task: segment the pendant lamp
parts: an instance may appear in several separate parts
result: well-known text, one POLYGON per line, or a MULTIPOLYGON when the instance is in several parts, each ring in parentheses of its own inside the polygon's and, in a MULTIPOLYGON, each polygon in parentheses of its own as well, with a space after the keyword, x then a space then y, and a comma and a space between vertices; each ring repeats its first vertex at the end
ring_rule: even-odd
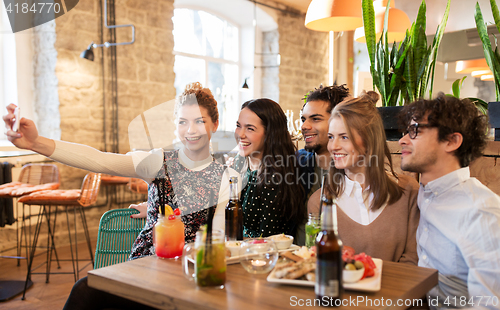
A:
POLYGON ((489 70, 485 57, 480 59, 468 60, 461 61, 457 61, 456 64, 455 72, 457 73, 464 74, 469 74, 473 72, 474 71, 478 71, 489 70))
POLYGON ((305 21, 305 27, 312 30, 328 32, 333 31, 337 32, 353 30, 363 25, 361 0, 312 0, 307 11, 305 21))
MULTIPOLYGON (((405 12, 396 8, 395 7, 395 0, 391 0, 389 8, 387 32, 388 38, 388 43, 399 42, 403 40, 406 34, 406 32, 411 26, 411 21, 405 12)), ((385 14, 388 0, 374 0, 375 18, 376 41, 379 41, 383 31, 385 14)), ((363 27, 355 29, 354 38, 357 42, 365 43, 366 41, 363 27)))

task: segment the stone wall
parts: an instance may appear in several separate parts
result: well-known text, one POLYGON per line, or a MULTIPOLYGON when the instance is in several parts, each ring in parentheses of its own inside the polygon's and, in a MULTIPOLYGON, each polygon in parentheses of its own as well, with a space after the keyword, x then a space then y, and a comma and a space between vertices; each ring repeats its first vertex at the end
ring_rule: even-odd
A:
POLYGON ((302 98, 308 92, 321 84, 328 85, 328 47, 329 41, 327 32, 318 32, 306 29, 304 26, 304 15, 294 16, 286 14, 280 14, 278 20, 279 42, 279 48, 281 56, 281 62, 279 75, 280 87, 280 98, 279 102, 283 109, 292 109, 297 113, 302 107, 303 103, 302 98))

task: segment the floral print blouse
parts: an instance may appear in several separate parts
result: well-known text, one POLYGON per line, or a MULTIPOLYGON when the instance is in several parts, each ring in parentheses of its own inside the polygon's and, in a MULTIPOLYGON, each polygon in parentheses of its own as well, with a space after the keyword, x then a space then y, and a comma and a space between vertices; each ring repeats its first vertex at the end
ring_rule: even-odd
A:
POLYGON ((164 164, 162 168, 158 173, 156 179, 148 186, 147 219, 146 224, 133 245, 130 257, 132 259, 155 254, 152 235, 153 228, 157 221, 161 201, 172 206, 173 209, 179 208, 181 211, 181 218, 185 226, 185 242, 190 242, 194 241, 195 235, 201 225, 206 224, 207 220, 208 208, 217 205, 220 186, 222 177, 224 170, 224 166, 217 161, 213 161, 205 169, 198 171, 189 170, 179 163, 178 150, 164 152, 164 164))

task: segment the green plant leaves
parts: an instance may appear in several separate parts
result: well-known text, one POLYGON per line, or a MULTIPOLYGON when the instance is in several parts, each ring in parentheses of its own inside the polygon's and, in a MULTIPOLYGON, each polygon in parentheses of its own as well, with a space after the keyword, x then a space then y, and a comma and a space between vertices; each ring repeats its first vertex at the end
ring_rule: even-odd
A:
MULTIPOLYGON (((488 65, 494 76, 495 83, 496 99, 498 101, 500 101, 500 57, 497 50, 493 51, 490 39, 488 34, 486 25, 483 18, 479 3, 476 3, 475 14, 475 20, 479 36, 482 42, 485 58, 488 65)), ((500 16, 498 8, 496 4, 495 0, 490 0, 490 4, 497 29, 500 29, 500 16)))
MULTIPOLYGON (((435 66, 438 50, 448 18, 450 6, 450 0, 447 1, 446 9, 441 22, 438 27, 432 44, 428 47, 426 33, 426 2, 422 0, 416 19, 407 33, 405 39, 398 45, 394 43, 390 50, 387 40, 387 29, 385 25, 380 41, 376 43, 375 30, 375 14, 372 0, 363 0, 363 18, 367 49, 370 59, 370 71, 372 75, 374 87, 380 92, 383 106, 392 106, 399 105, 422 98, 432 97, 432 90, 434 79, 435 66)), ((385 19, 387 21, 387 9, 385 19)))

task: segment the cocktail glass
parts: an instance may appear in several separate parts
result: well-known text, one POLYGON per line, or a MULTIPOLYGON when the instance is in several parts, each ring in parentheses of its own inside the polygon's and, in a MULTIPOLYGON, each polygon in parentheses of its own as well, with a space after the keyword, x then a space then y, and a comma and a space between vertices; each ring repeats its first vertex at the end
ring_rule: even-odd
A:
POLYGON ((206 231, 202 228, 197 232, 196 236, 195 243, 186 244, 184 248, 183 261, 183 267, 186 277, 191 280, 194 279, 198 287, 204 287, 223 288, 226 281, 226 267, 225 244, 225 238, 223 230, 214 230, 212 234, 212 244, 206 244, 206 231), (189 270, 189 261, 194 262, 194 275, 189 270))
POLYGON ((173 215, 169 215, 167 219, 162 215, 160 215, 154 229, 154 243, 156 255, 161 258, 177 258, 182 256, 185 241, 184 232, 184 225, 179 216, 173 215))

